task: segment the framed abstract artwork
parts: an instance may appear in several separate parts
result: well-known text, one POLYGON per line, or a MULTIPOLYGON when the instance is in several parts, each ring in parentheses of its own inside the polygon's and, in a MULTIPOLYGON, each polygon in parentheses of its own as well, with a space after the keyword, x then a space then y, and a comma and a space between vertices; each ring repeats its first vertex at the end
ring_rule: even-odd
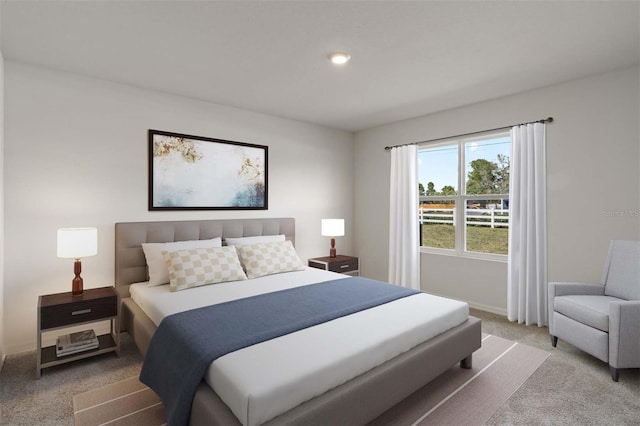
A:
POLYGON ((149 210, 266 210, 268 206, 268 147, 260 145, 153 130, 149 130, 149 210))

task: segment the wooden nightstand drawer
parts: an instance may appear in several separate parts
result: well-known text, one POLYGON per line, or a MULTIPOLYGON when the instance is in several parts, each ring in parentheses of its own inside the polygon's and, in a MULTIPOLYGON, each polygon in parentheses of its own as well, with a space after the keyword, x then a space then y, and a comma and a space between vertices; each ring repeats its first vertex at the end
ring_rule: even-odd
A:
POLYGON ((98 320, 117 316, 117 296, 111 287, 107 287, 108 290, 96 289, 93 291, 87 291, 79 296, 73 296, 69 293, 55 294, 57 295, 42 296, 40 309, 41 321, 40 327, 43 330, 89 321, 98 320))
POLYGON ((342 261, 330 262, 328 266, 328 270, 335 272, 341 272, 339 273, 350 272, 358 270, 358 259, 356 258, 346 260, 342 261))
POLYGON ((342 255, 338 255, 335 257, 323 257, 313 258, 308 260, 308 266, 315 268, 351 275, 359 275, 359 258, 357 257, 342 255))

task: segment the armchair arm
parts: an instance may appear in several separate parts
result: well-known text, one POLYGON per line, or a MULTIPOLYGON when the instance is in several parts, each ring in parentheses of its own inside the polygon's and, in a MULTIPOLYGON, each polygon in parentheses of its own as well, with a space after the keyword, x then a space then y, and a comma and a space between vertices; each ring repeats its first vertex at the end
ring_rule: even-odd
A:
POLYGON ((640 300, 626 301, 611 302, 609 306, 609 364, 615 368, 640 368, 640 300))
POLYGON ((571 282, 548 282, 548 311, 549 319, 548 317, 549 333, 553 336, 555 332, 553 324, 553 319, 554 309, 553 309, 555 297, 569 295, 604 295, 604 286, 598 284, 571 282))
POLYGON ((553 297, 569 295, 604 295, 604 285, 599 284, 572 282, 549 282, 549 295, 553 293, 553 297))

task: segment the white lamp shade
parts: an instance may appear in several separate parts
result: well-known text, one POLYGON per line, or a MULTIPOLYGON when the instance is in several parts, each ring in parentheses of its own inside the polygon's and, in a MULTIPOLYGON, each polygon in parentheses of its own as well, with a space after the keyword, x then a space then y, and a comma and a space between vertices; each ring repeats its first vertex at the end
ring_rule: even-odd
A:
POLYGON ((322 219, 321 231, 321 235, 324 236, 336 237, 337 236, 344 236, 344 219, 322 219))
POLYGON ((57 234, 57 257, 62 258, 74 258, 76 259, 96 255, 97 253, 97 228, 92 227, 86 228, 68 228, 58 229, 57 234))

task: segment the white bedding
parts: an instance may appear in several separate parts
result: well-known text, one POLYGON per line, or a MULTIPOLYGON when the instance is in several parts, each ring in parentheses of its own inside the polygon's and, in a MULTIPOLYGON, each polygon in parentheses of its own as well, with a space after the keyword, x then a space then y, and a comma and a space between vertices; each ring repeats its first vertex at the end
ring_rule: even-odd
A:
MULTIPOLYGON (((207 382, 244 425, 259 425, 316 396, 321 394, 464 322, 468 316, 468 307, 466 303, 422 293, 401 299, 268 341, 225 355, 212 363, 205 378, 207 382)), ((147 287, 145 283, 133 284, 130 288, 131 296, 156 325, 167 315, 198 307, 268 292, 335 279, 348 278, 343 275, 312 268, 306 270, 273 275, 245 281, 217 284, 171 293, 168 286, 147 287)))

